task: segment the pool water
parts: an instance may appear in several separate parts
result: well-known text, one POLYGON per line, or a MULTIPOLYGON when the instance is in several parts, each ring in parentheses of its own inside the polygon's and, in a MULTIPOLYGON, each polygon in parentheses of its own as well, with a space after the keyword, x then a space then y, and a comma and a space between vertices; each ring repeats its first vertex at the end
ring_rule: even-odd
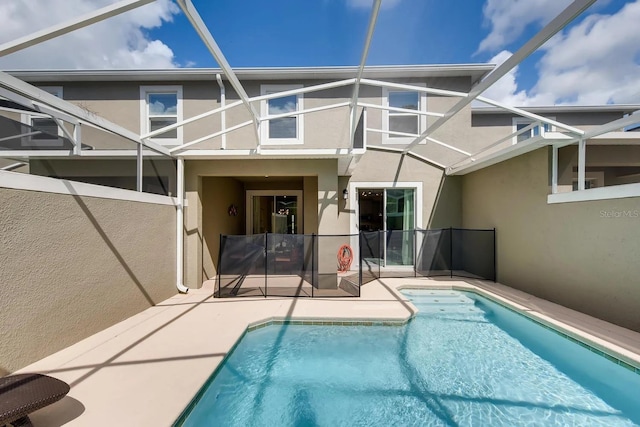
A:
POLYGON ((474 294, 455 291, 407 290, 406 294, 419 310, 417 317, 404 326, 308 326, 294 325, 270 326, 248 333, 201 393, 196 405, 178 424, 188 426, 527 426, 631 426, 640 424, 640 375, 614 363, 509 310, 474 294))

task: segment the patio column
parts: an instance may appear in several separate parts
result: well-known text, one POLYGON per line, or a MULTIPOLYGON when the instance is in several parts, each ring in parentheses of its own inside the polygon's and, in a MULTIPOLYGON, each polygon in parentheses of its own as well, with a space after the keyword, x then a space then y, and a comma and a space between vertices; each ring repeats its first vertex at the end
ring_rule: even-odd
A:
MULTIPOLYGON (((320 171, 318 175, 318 233, 320 236, 337 234, 339 232, 338 215, 338 185, 337 162, 332 162, 320 171)), ((318 241, 317 267, 318 271, 317 288, 332 289, 337 288, 337 248, 330 244, 335 239, 324 239, 319 236, 318 241)))

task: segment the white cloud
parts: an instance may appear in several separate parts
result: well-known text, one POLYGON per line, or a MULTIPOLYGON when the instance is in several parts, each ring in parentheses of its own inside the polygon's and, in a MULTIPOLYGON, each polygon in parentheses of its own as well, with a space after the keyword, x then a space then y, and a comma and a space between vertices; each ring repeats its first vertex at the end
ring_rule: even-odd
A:
MULTIPOLYGON (((373 5, 373 0, 347 0, 347 6, 353 8, 367 9, 371 9, 373 5)), ((399 4, 403 0, 382 0, 381 9, 389 9, 394 7, 399 4)))
POLYGON ((522 34, 526 27, 533 24, 543 25, 550 21, 571 3, 572 0, 487 0, 483 8, 485 24, 491 28, 490 33, 480 42, 478 52, 498 50, 506 46, 522 34))
MULTIPOLYGON (((483 93, 483 96, 513 106, 523 106, 530 105, 534 100, 530 99, 525 90, 518 90, 518 86, 516 80, 518 72, 518 65, 504 76, 483 93)), ((503 50, 492 58, 489 62, 498 66, 507 60, 512 55, 511 51, 503 50)), ((480 105, 485 106, 485 104, 480 105)))
MULTIPOLYGON (((514 105, 534 105, 577 104, 584 105, 640 103, 640 31, 636 30, 640 19, 640 0, 627 4, 613 15, 592 14, 577 25, 558 35, 541 48, 542 56, 537 66, 538 81, 528 92, 518 89, 516 78, 519 69, 514 69, 486 92, 485 96, 514 105)), ((510 56, 510 52, 504 51, 494 57, 491 62, 500 64, 510 56)))
POLYGON ((533 90, 535 94, 553 94, 557 101, 568 103, 589 104, 618 103, 640 103, 640 35, 638 24, 640 20, 640 0, 623 6, 618 13, 611 15, 592 15, 579 24, 560 36, 553 39, 543 48, 545 52, 539 64, 539 81, 533 90))
MULTIPOLYGON (((169 0, 158 1, 29 48, 4 57, 0 59, 0 69, 72 69, 95 68, 168 68, 177 66, 172 50, 160 40, 151 40, 145 32, 172 20, 174 15, 179 13, 179 8, 169 0)), ((79 16, 111 4, 114 0, 4 0, 0 6, 0 43, 8 42, 52 25, 64 22, 75 16, 79 16)))

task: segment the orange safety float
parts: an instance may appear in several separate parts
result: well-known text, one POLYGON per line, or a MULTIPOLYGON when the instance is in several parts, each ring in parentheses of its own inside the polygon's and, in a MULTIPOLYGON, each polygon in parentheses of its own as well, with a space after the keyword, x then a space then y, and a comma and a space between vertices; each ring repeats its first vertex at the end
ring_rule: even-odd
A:
POLYGON ((352 249, 349 245, 345 244, 339 248, 337 256, 338 264, 338 272, 348 272, 353 261, 353 253, 352 249))

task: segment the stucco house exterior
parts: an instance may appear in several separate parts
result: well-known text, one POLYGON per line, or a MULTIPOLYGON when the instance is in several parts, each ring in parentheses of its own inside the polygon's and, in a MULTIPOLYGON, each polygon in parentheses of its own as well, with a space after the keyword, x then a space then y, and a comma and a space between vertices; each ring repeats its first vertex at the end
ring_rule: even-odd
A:
MULTIPOLYGON (((352 104, 356 67, 282 68, 237 69, 236 73, 259 118, 258 122, 219 69, 67 71, 13 71, 5 80, 51 106, 67 100, 74 116, 57 122, 18 97, 6 97, 2 106, 1 170, 4 217, 9 219, 5 268, 23 272, 24 259, 8 247, 19 245, 31 248, 33 256, 51 260, 44 271, 12 276, 16 290, 34 282, 63 302, 59 288, 73 276, 78 281, 65 291, 74 296, 91 333, 174 293, 176 276, 179 289, 196 288, 217 275, 221 235, 253 235, 267 233, 346 236, 344 242, 358 248, 358 232, 449 228, 496 229, 497 281, 633 329, 640 330, 635 310, 640 297, 635 285, 639 273, 634 253, 640 177, 639 133, 615 124, 637 110, 639 106, 562 106, 522 108, 468 104, 425 138, 418 138, 495 67, 485 64, 368 67, 364 69, 355 108, 352 104), (18 233, 36 219, 18 212, 38 212, 58 225, 18 233), (79 274, 67 261, 51 259, 51 252, 73 254, 71 258, 91 267, 79 274), (117 301, 105 304, 103 317, 94 317, 95 302, 106 294, 118 293, 117 301), (95 235, 99 242, 66 243, 68 234, 95 235), (41 185, 55 187, 52 194, 35 195, 41 185), (148 147, 133 143, 130 135, 141 135, 148 147), (77 213, 59 216, 63 205, 77 213), (52 246, 39 245, 45 235, 52 246)), ((384 264, 398 270, 413 267, 409 253, 414 242, 408 240, 380 249, 384 264)), ((320 255, 319 273, 335 276, 335 247, 320 255)))

